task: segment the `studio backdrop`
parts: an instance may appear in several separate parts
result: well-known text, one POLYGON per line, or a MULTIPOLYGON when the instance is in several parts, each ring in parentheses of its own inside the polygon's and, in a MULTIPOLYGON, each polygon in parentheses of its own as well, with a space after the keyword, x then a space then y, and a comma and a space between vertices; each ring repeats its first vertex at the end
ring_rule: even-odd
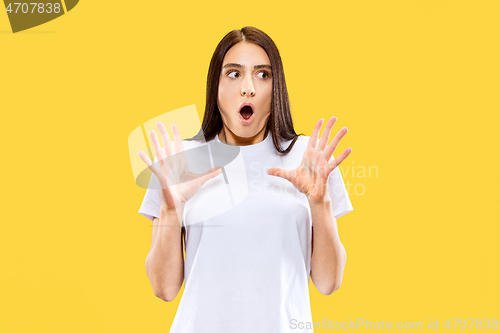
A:
POLYGON ((137 185, 129 151, 129 136, 137 128, 155 118, 186 106, 195 106, 195 120, 201 123, 204 114, 208 65, 218 42, 230 31, 252 25, 272 36, 282 57, 296 133, 310 134, 317 120, 338 117, 333 133, 345 126, 349 128, 335 155, 351 146, 352 154, 339 166, 355 211, 337 219, 340 238, 348 255, 341 288, 326 297, 309 283, 313 320, 324 324, 314 332, 330 329, 382 329, 497 330, 500 317, 500 212, 499 103, 500 50, 498 40, 500 4, 496 1, 413 0, 402 1, 310 2, 158 1, 154 2, 69 0, 26 6, 5 2, 0 15, 0 88, 2 176, 0 251, 0 332, 168 332, 183 292, 170 303, 155 297, 145 270, 145 260, 151 244, 152 222, 138 213, 146 189, 137 185), (50 14, 59 4, 61 13, 50 14))

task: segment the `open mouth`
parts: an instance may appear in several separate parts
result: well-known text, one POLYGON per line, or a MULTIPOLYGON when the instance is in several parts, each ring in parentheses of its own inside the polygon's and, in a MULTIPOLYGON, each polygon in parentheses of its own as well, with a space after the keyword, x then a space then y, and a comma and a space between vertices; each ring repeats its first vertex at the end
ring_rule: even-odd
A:
POLYGON ((242 117, 246 120, 247 120, 252 116, 253 112, 252 106, 246 105, 245 106, 241 108, 240 113, 242 117))

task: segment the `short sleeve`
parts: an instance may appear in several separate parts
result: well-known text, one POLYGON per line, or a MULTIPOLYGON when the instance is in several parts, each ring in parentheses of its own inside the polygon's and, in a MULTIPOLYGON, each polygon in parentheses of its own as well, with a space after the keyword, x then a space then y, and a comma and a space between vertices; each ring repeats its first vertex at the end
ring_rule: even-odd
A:
POLYGON ((158 180, 154 174, 152 174, 150 181, 140 208, 138 212, 153 222, 155 216, 156 217, 160 218, 161 196, 160 189, 156 188, 151 184, 155 183, 158 184, 158 180))
MULTIPOLYGON (((328 180, 328 189, 330 197, 332 201, 332 207, 333 215, 338 218, 354 210, 353 208, 340 171, 338 165, 330 174, 328 180)), ((334 159, 332 155, 331 161, 334 159)))

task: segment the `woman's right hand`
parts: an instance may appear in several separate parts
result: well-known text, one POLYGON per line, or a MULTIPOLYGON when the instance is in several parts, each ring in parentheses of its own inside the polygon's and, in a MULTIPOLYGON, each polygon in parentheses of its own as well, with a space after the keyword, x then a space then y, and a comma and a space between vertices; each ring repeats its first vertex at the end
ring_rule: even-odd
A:
POLYGON ((222 168, 212 169, 203 174, 195 174, 189 171, 188 164, 184 154, 184 150, 179 130, 175 124, 172 124, 172 129, 174 136, 174 142, 171 141, 167 131, 162 122, 158 121, 156 124, 162 137, 164 148, 161 148, 155 130, 149 132, 154 149, 156 158, 159 161, 161 168, 154 164, 142 150, 138 152, 140 157, 157 178, 161 186, 161 190, 162 204, 168 209, 175 209, 184 206, 186 202, 194 196, 201 186, 211 179, 222 173, 222 168), (173 184, 169 186, 169 181, 173 184))

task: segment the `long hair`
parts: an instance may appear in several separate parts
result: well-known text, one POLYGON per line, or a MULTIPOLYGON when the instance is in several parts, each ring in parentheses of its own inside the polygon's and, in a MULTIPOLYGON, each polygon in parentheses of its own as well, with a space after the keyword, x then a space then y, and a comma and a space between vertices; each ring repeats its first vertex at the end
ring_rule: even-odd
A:
POLYGON ((265 132, 265 136, 270 130, 275 148, 279 153, 285 155, 289 153, 299 136, 304 134, 297 134, 294 129, 290 108, 290 104, 285 79, 282 61, 278 50, 275 44, 269 36, 262 31, 254 27, 244 27, 240 30, 234 30, 230 32, 220 41, 215 50, 210 63, 207 79, 206 102, 205 111, 200 132, 194 137, 189 140, 210 141, 222 130, 223 124, 219 109, 217 104, 219 81, 221 71, 224 57, 231 47, 240 42, 252 42, 262 47, 269 57, 272 69, 272 91, 271 110, 265 132), (289 145, 286 150, 283 150, 280 144, 280 139, 288 141, 293 140, 289 145))

